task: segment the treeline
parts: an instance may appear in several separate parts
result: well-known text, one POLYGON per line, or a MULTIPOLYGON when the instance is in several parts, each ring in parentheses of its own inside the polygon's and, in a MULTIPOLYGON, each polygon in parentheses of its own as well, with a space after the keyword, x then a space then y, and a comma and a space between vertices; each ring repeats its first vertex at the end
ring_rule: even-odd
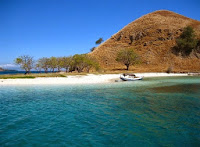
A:
POLYGON ((31 72, 30 71, 33 69, 35 69, 40 72, 41 71, 49 72, 53 72, 58 71, 59 73, 62 69, 66 71, 66 72, 70 72, 75 71, 79 72, 79 73, 84 71, 89 73, 91 69, 99 70, 99 65, 97 61, 86 54, 77 54, 73 56, 63 57, 51 57, 49 58, 45 57, 41 58, 36 61, 35 62, 32 56, 26 55, 21 56, 15 59, 15 63, 19 65, 20 65, 20 67, 26 71, 26 74, 31 72))

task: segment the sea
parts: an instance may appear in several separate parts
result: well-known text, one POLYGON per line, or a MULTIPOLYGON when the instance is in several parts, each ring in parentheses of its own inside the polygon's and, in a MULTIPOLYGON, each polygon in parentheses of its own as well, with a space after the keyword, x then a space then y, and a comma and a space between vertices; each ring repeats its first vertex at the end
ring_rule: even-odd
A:
POLYGON ((64 146, 75 146, 79 147, 88 146, 116 146, 120 147, 145 146, 200 146, 200 77, 188 77, 169 77, 145 78, 141 81, 127 82, 119 82, 107 84, 65 85, 50 85, 8 86, 0 85, 0 146, 4 147, 51 146, 55 147, 64 146))

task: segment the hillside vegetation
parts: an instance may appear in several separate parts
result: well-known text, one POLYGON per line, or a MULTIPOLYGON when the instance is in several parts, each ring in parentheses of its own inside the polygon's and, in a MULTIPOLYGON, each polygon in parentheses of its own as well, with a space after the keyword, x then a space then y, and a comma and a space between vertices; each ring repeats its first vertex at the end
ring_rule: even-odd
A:
POLYGON ((172 51, 173 47, 176 46, 176 39, 180 36, 183 31, 184 27, 190 26, 193 28, 198 39, 200 39, 200 21, 194 20, 170 11, 160 10, 143 16, 140 18, 132 22, 115 34, 109 39, 100 45, 93 51, 89 55, 96 58, 102 68, 109 70, 121 70, 126 68, 115 60, 118 52, 123 49, 130 48, 134 48, 135 52, 139 55, 142 62, 136 66, 129 67, 133 70, 137 72, 165 72, 169 68, 175 72, 200 72, 200 53, 192 53, 187 57, 175 54, 172 51))

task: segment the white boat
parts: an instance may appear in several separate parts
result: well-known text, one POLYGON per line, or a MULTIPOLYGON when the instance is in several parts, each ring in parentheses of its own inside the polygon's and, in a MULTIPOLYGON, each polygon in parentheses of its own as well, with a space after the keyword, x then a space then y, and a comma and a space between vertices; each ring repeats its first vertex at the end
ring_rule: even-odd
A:
POLYGON ((122 74, 121 76, 120 74, 120 79, 124 81, 132 81, 141 80, 144 78, 141 76, 137 76, 133 74, 122 74))

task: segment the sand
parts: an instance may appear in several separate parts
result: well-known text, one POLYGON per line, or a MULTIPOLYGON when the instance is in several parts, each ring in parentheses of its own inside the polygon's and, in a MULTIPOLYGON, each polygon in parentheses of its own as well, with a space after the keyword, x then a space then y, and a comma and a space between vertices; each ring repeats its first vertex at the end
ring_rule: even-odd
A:
MULTIPOLYGON (((41 78, 29 79, 0 79, 0 85, 38 85, 36 84, 43 85, 47 85, 64 84, 68 85, 77 84, 90 84, 107 83, 111 83, 117 81, 115 80, 119 80, 120 74, 101 74, 97 75, 93 74, 90 74, 86 75, 81 75, 62 77, 41 78)), ((163 73, 135 73, 137 77, 138 76, 143 76, 145 80, 146 77, 156 77, 173 76, 188 76, 188 74, 179 74, 169 73, 171 74, 163 73)))

